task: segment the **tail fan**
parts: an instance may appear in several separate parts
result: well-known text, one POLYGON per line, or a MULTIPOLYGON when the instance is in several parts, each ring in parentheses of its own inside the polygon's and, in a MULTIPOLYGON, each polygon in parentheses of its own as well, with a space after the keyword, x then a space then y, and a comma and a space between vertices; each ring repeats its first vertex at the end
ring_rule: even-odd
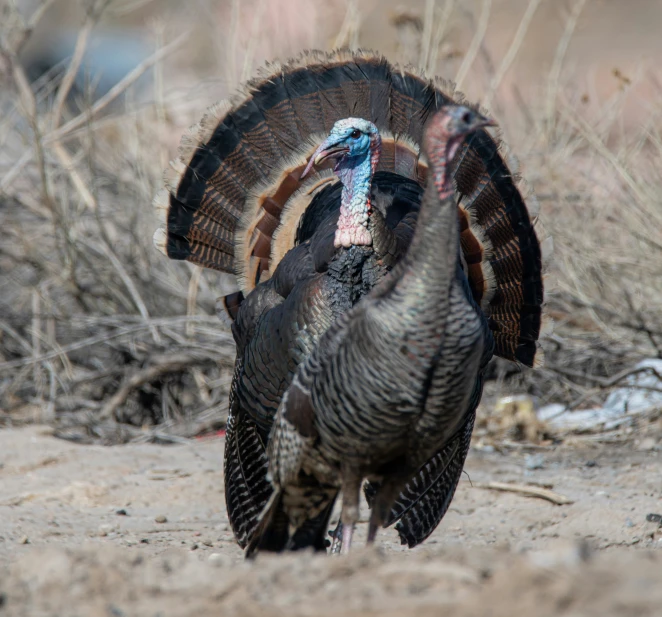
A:
MULTIPOLYGON (((428 167, 419 150, 425 123, 442 105, 462 99, 444 84, 398 68, 377 54, 342 50, 330 53, 310 52, 282 65, 271 65, 232 103, 216 104, 183 141, 178 158, 166 173, 166 190, 157 195, 154 203, 166 226, 156 232, 154 242, 168 257, 235 274, 244 296, 272 274, 281 257, 296 243, 298 224, 315 194, 338 181, 329 170, 318 170, 302 181, 300 177, 309 157, 337 120, 350 116, 367 118, 378 126, 384 142, 378 170, 395 173, 424 185, 428 167)), ((499 154, 500 145, 486 131, 478 131, 457 157, 454 174, 458 190, 463 249, 473 295, 489 316, 496 343, 496 354, 528 366, 537 365, 543 295, 541 246, 535 231, 535 215, 531 216, 518 189, 517 181, 499 154)))

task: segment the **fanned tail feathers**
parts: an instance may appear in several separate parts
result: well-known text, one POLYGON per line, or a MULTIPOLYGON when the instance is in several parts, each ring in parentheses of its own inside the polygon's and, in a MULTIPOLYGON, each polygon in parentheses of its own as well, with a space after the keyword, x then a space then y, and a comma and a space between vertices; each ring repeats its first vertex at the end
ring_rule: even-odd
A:
MULTIPOLYGON (((166 190, 157 195, 154 203, 166 226, 155 233, 155 245, 171 258, 185 260, 213 269, 235 273, 244 296, 272 274, 283 255, 294 245, 299 222, 314 195, 338 179, 322 168, 302 182, 300 176, 310 155, 338 119, 352 116, 367 118, 378 126, 384 142, 378 170, 389 171, 424 184, 428 166, 418 151, 426 121, 444 104, 461 100, 461 95, 442 91, 449 86, 395 66, 376 53, 340 50, 332 53, 308 52, 292 61, 267 67, 232 103, 217 104, 183 140, 178 161, 174 161, 166 174, 166 190)), ((473 295, 488 315, 496 343, 495 354, 531 367, 538 363, 543 297, 543 252, 537 236, 536 214, 528 211, 514 177, 500 155, 500 144, 484 131, 479 131, 458 155, 454 172, 458 192, 464 261, 473 295)), ((229 302, 228 312, 239 307, 229 302)))

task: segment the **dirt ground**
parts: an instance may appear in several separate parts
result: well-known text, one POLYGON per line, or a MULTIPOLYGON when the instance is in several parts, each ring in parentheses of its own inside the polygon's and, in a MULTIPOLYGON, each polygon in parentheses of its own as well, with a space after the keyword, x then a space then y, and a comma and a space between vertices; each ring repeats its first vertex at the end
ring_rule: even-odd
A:
POLYGON ((375 550, 362 549, 366 524, 359 524, 356 552, 347 558, 304 554, 261 558, 246 564, 229 528, 222 497, 222 438, 204 439, 188 445, 166 446, 135 444, 115 447, 81 446, 54 438, 47 427, 0 430, 0 615, 61 616, 284 615, 435 615, 452 611, 455 616, 581 615, 660 616, 662 598, 662 527, 648 515, 662 513, 662 456, 657 449, 638 451, 632 447, 572 445, 546 448, 517 448, 504 453, 473 449, 452 507, 439 528, 425 544, 411 551, 400 546, 394 529, 382 530, 375 550), (494 481, 548 487, 574 502, 561 507, 540 499, 481 488, 481 484, 494 481))

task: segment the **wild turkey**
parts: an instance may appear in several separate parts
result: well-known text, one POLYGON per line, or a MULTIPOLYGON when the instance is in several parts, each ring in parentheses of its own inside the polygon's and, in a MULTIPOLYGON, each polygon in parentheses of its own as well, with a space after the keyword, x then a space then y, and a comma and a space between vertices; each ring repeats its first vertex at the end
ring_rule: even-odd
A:
POLYGON ((360 488, 365 478, 379 482, 374 495, 367 542, 373 543, 377 529, 385 522, 397 497, 410 478, 457 434, 465 419, 479 371, 492 356, 493 340, 484 315, 474 300, 461 264, 455 194, 449 165, 467 135, 494 122, 464 106, 445 106, 428 124, 425 135, 425 149, 430 168, 414 236, 407 252, 391 274, 348 312, 339 317, 320 340, 313 352, 300 364, 278 410, 268 447, 269 469, 275 491, 249 545, 249 553, 272 540, 273 526, 280 533, 279 511, 286 513, 290 536, 326 510, 342 486, 343 549, 348 550, 359 513, 360 488))
MULTIPOLYGON (((311 52, 284 65, 273 66, 247 86, 245 95, 232 104, 217 104, 182 143, 180 155, 166 175, 167 190, 156 196, 155 203, 166 225, 155 233, 154 242, 166 255, 236 275, 240 290, 222 300, 231 319, 237 350, 225 449, 225 495, 230 521, 238 543, 244 548, 273 489, 267 478, 266 446, 276 411, 298 365, 312 352, 322 334, 385 276, 411 238, 427 172, 427 162, 418 154, 424 126, 435 111, 455 100, 439 88, 444 85, 398 69, 376 54, 341 51, 330 54, 311 52), (372 176, 370 225, 374 246, 334 247, 343 185, 330 169, 317 169, 302 179, 304 169, 337 121, 349 118, 367 119, 378 128, 381 142, 379 161, 372 176), (377 254, 384 239, 382 258, 377 254)), ((543 294, 540 247, 530 215, 494 140, 482 129, 460 149, 452 168, 459 201, 458 207, 463 263, 472 294, 487 316, 497 355, 531 367, 537 361, 543 294)), ((426 463, 403 490, 390 515, 403 541, 413 546, 428 536, 444 514, 459 480, 475 417, 472 410, 454 439, 426 463)), ((322 550, 331 505, 296 538, 287 540, 286 529, 270 548, 280 550, 286 540, 292 549, 311 544, 322 550)), ((476 382, 470 407, 475 409, 483 389, 480 376, 476 382)))

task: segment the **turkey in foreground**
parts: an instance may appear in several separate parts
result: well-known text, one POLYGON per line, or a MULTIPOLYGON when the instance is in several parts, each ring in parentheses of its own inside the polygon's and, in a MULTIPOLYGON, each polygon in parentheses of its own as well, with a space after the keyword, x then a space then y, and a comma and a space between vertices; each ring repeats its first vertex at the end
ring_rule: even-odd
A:
POLYGON ((314 350, 299 366, 277 412, 268 448, 269 468, 275 491, 250 543, 248 554, 269 541, 280 510, 286 513, 290 537, 327 509, 342 487, 343 550, 348 551, 359 514, 359 491, 365 478, 379 482, 374 495, 367 542, 373 543, 377 529, 385 523, 396 498, 413 475, 437 452, 442 450, 464 423, 480 369, 492 355, 493 340, 484 315, 474 301, 461 266, 456 202, 449 165, 467 135, 494 123, 465 106, 446 106, 429 122, 425 134, 425 148, 430 168, 415 232, 406 255, 388 277, 351 310, 337 319, 322 337, 314 350))
MULTIPOLYGON (((155 244, 169 257, 236 274, 240 289, 222 302, 232 319, 237 352, 225 449, 225 496, 232 528, 240 545, 245 546, 273 489, 267 479, 266 445, 275 413, 298 365, 313 351, 321 335, 385 276, 409 244, 421 200, 428 165, 418 151, 425 123, 439 108, 455 101, 432 81, 398 70, 378 55, 343 52, 328 54, 312 52, 289 64, 271 67, 269 72, 248 86, 246 95, 235 103, 215 106, 182 145, 180 156, 166 176, 167 189, 154 200, 166 226, 155 233, 155 244), (302 178, 308 162, 339 120, 365 119, 377 128, 381 148, 366 150, 372 181, 360 184, 369 219, 360 214, 348 218, 368 231, 374 244, 345 246, 338 234, 342 194, 356 188, 344 185, 330 169, 318 169, 302 178)), ((478 130, 460 149, 451 168, 456 189, 463 266, 473 297, 485 314, 495 342, 495 354, 531 367, 536 362, 543 296, 540 246, 534 229, 535 215, 530 215, 494 140, 483 130, 478 130)), ((402 541, 412 546, 427 538, 446 512, 461 473, 482 388, 482 376, 476 382, 464 424, 449 443, 422 466, 399 496, 386 522, 396 524, 402 541)), ((292 548, 312 544, 322 549, 330 507, 294 539, 287 539, 287 528, 270 549, 281 550, 287 541, 292 548)), ((370 501, 378 487, 370 484, 366 491, 370 501)))

